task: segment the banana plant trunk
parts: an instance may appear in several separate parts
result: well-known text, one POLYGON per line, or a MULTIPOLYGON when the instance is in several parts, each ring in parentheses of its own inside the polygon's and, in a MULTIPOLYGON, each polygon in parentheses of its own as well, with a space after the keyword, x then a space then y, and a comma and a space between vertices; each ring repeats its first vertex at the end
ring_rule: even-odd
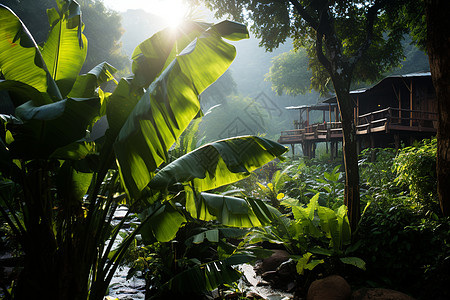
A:
MULTIPOLYGON (((54 213, 58 204, 54 202, 53 179, 51 165, 47 162, 42 162, 41 166, 36 169, 31 169, 22 176, 23 191, 22 198, 24 213, 24 225, 27 230, 20 239, 21 244, 24 254, 23 268, 17 280, 15 289, 14 298, 19 300, 32 299, 87 299, 87 283, 84 279, 88 278, 90 269, 86 267, 86 263, 78 260, 80 251, 76 235, 72 234, 74 216, 64 221, 65 231, 55 230, 58 225, 54 221, 54 213)), ((66 214, 71 215, 70 207, 66 207, 66 214)))

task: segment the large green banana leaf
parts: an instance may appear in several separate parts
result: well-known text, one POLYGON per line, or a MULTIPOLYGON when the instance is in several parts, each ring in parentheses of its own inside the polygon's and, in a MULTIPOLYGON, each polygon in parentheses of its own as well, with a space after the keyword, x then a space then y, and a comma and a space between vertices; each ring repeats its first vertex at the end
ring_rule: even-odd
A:
POLYGON ((181 157, 160 170, 149 183, 150 189, 164 190, 177 183, 190 184, 185 186, 186 200, 186 210, 195 218, 207 221, 216 220, 227 226, 242 227, 254 227, 266 222, 270 213, 255 202, 248 203, 243 199, 234 197, 202 193, 198 193, 232 183, 249 176, 250 172, 281 155, 287 150, 284 146, 266 139, 253 136, 244 136, 218 141, 199 148, 181 157))
MULTIPOLYGON (((14 13, 8 8, 0 4, 0 22, 1 26, 0 35, 0 70, 6 80, 18 81, 31 86, 41 93, 48 93, 53 99, 58 100, 63 99, 56 85, 47 68, 43 58, 36 43, 26 27, 14 13)), ((44 97, 42 98, 37 98, 35 105, 47 104, 37 101, 42 99, 47 100, 49 98, 44 97)))
POLYGON ((248 176, 251 172, 286 152, 287 148, 275 142, 260 137, 252 136, 242 136, 214 142, 203 146, 181 157, 160 170, 151 181, 149 185, 150 189, 155 189, 162 190, 178 182, 183 183, 191 182, 195 190, 199 192, 206 191, 228 184, 238 181, 248 176))
POLYGON ((115 81, 113 74, 117 72, 115 68, 106 62, 102 62, 95 67, 86 74, 80 75, 77 78, 68 96, 74 98, 88 98, 94 96, 97 88, 102 84, 109 81, 115 81))
POLYGON ((0 80, 0 90, 6 90, 10 92, 12 102, 15 107, 17 107, 27 102, 31 99, 33 99, 33 102, 37 105, 41 105, 53 103, 51 99, 47 93, 42 93, 40 92, 32 86, 19 81, 11 80, 0 80))
POLYGON ((68 5, 67 8, 59 12, 55 8, 47 10, 50 26, 50 33, 41 51, 44 60, 52 77, 56 82, 60 90, 63 97, 67 95, 71 89, 84 63, 87 53, 87 40, 82 32, 83 24, 81 21, 81 11, 79 5, 74 1, 63 1, 59 0, 58 6, 68 5))
POLYGON ((180 25, 177 29, 167 28, 158 32, 151 37, 140 44, 136 47, 132 55, 132 70, 135 75, 134 80, 134 84, 140 87, 147 88, 173 60, 190 42, 200 35, 211 26, 211 24, 199 22, 186 21, 180 25))
MULTIPOLYGON (((199 94, 224 73, 234 59, 236 52, 234 47, 223 40, 218 30, 212 27, 183 50, 177 57, 162 73, 158 79, 154 81, 135 107, 120 131, 114 147, 121 176, 127 190, 134 199, 138 198, 141 192, 152 179, 154 170, 166 159, 167 151, 186 128, 190 121, 200 112, 199 94)), ((237 26, 233 22, 233 27, 237 26)))
POLYGON ((153 207, 151 206, 138 215, 141 220, 145 220, 147 216, 152 214, 152 216, 144 226, 142 227, 140 232, 146 244, 150 244, 156 240, 160 242, 167 242, 175 238, 176 234, 183 223, 187 222, 185 218, 177 209, 175 209, 170 202, 165 202, 161 207, 157 208, 157 211, 155 212, 153 207))
POLYGON ((250 205, 243 199, 235 197, 206 193, 195 194, 191 191, 186 190, 186 210, 195 218, 206 221, 216 220, 226 226, 246 228, 261 226, 262 224, 253 211, 250 205))
POLYGON ((109 126, 116 135, 120 130, 143 93, 149 86, 170 64, 183 49, 196 38, 202 35, 206 30, 213 31, 226 38, 237 40, 249 37, 246 27, 240 24, 228 21, 224 21, 214 25, 207 23, 186 21, 176 30, 168 28, 157 33, 137 46, 132 55, 133 63, 132 65, 133 77, 122 81, 116 89, 111 97, 109 106, 107 111, 109 126))
POLYGON ((93 98, 70 98, 50 104, 39 106, 34 105, 32 101, 27 102, 16 109, 16 114, 24 123, 15 134, 14 139, 10 146, 11 153, 13 157, 24 157, 28 158, 43 157, 47 157, 51 154, 58 148, 68 145, 86 136, 86 128, 98 114, 100 105, 98 96, 93 98))

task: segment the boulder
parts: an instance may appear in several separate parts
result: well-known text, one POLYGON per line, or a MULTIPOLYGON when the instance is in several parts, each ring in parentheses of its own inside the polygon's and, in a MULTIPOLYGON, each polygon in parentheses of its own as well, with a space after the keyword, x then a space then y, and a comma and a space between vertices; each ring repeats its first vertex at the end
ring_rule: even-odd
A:
POLYGON ((365 288, 354 291, 351 297, 351 300, 415 300, 415 299, 403 293, 393 290, 378 288, 365 288))
POLYGON ((273 253, 270 257, 265 258, 260 265, 256 268, 255 269, 256 273, 260 275, 261 274, 266 273, 264 272, 276 271, 280 265, 284 262, 288 261, 290 256, 288 252, 284 250, 273 250, 272 249, 273 253))
POLYGON ((314 281, 310 286, 308 290, 307 296, 306 300, 349 300, 351 295, 351 290, 350 286, 344 278, 340 276, 336 275, 332 275, 322 279, 314 281))

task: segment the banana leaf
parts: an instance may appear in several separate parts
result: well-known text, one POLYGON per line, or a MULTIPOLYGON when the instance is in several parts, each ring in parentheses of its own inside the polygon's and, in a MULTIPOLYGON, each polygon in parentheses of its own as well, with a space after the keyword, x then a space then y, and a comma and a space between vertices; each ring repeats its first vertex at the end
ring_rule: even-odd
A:
POLYGON ((201 36, 206 30, 215 31, 216 33, 223 32, 227 37, 231 37, 236 40, 249 37, 246 27, 240 24, 228 21, 224 21, 218 24, 214 25, 207 23, 187 21, 185 22, 175 30, 168 28, 157 33, 137 46, 132 55, 132 69, 134 76, 126 80, 120 84, 121 89, 116 89, 111 98, 107 113, 109 122, 116 135, 123 125, 143 93, 149 86, 172 62, 180 52, 196 38, 201 36), (229 33, 234 31, 234 35, 229 33), (138 94, 139 98, 135 99, 138 94), (220 31, 215 28, 220 28, 220 31))
POLYGON ((169 27, 160 31, 137 46, 133 52, 132 57, 132 71, 135 75, 134 80, 134 84, 143 88, 147 88, 175 58, 190 42, 200 35, 212 25, 208 23, 186 21, 181 24, 175 30, 169 27))
POLYGON ((183 223, 187 222, 185 218, 170 202, 165 202, 162 206, 158 208, 156 212, 154 212, 154 208, 151 206, 143 212, 138 215, 140 220, 144 220, 153 213, 152 217, 148 220, 146 224, 142 227, 140 232, 145 243, 146 244, 151 244, 156 241, 162 242, 166 242, 170 241, 175 238, 176 234, 183 223))
MULTIPOLYGON (((36 43, 26 27, 14 13, 8 8, 0 4, 0 22, 2 29, 0 32, 0 69, 5 79, 21 82, 31 86, 41 93, 48 93, 53 100, 60 100, 62 97, 56 84, 48 70, 40 51, 36 43)), ((37 98, 34 105, 41 105, 51 103, 49 102, 41 102, 37 100, 49 100, 45 98, 37 98)))
MULTIPOLYGON (((185 48, 151 85, 135 107, 119 132, 114 148, 121 176, 127 191, 134 199, 139 198, 141 192, 148 184, 154 175, 153 173, 160 164, 167 159, 167 151, 186 128, 191 120, 197 116, 200 110, 198 95, 224 73, 234 59, 236 52, 234 46, 224 42, 216 29, 211 28, 185 48)), ((117 126, 107 113, 111 128, 117 126)), ((122 81, 118 87, 125 85, 122 81)))
POLYGON ((53 102, 47 93, 40 92, 32 86, 19 81, 11 80, 0 80, 0 90, 6 90, 14 95, 11 97, 14 107, 17 107, 27 102, 32 99, 35 104, 40 105, 49 104, 53 102))
POLYGON ((12 157, 25 157, 30 158, 43 157, 47 157, 57 149, 68 145, 86 136, 86 128, 98 114, 100 105, 98 97, 94 98, 70 98, 53 103, 41 106, 35 106, 32 101, 27 102, 16 109, 16 114, 25 123, 16 129, 14 140, 10 147, 12 157))
POLYGON ((56 82, 63 97, 67 95, 71 89, 84 63, 87 53, 87 40, 82 31, 84 26, 81 20, 81 11, 77 2, 73 1, 58 1, 58 5, 62 10, 58 11, 54 8, 47 10, 48 17, 50 25, 50 32, 47 40, 42 48, 41 52, 51 76, 56 82), (68 6, 63 8, 64 4, 68 6))
POLYGON ((96 90, 100 85, 109 81, 115 81, 113 74, 117 72, 115 68, 106 62, 102 62, 95 67, 86 74, 80 75, 77 78, 68 96, 68 97, 81 98, 88 98, 94 96, 96 90))
POLYGON ((251 172, 281 155, 288 150, 283 146, 275 142, 260 137, 252 136, 243 136, 223 140, 211 143, 203 146, 183 156, 161 169, 150 182, 149 188, 159 190, 166 189, 170 186, 178 182, 183 183, 191 182, 195 190, 199 192, 206 191, 228 184, 238 181, 248 176, 251 172))
POLYGON ((238 227, 244 227, 248 228, 260 226, 262 225, 260 221, 253 211, 251 206, 243 199, 235 197, 218 195, 205 192, 198 194, 188 188, 186 191, 186 210, 195 218, 205 221, 209 221, 216 220, 225 226, 238 227))
POLYGON ((158 298, 162 293, 164 296, 164 291, 170 291, 170 293, 178 294, 195 293, 199 294, 207 291, 211 291, 224 284, 229 284, 238 280, 243 275, 231 266, 248 262, 249 262, 255 259, 254 255, 238 253, 229 257, 223 261, 215 261, 200 265, 196 265, 178 274, 172 278, 162 286, 159 292, 155 297, 150 299, 158 298))

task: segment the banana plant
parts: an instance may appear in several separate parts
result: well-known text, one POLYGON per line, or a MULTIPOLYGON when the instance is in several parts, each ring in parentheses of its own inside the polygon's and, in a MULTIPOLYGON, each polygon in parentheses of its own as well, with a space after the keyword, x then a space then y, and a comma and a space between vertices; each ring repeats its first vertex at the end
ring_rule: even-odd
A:
MULTIPOLYGON (((161 216, 174 216, 177 226, 182 223, 174 212, 172 203, 167 198, 156 200, 151 182, 155 177, 156 171, 167 159, 167 151, 186 128, 191 120, 201 115, 198 95, 225 72, 236 55, 235 48, 222 39, 237 40, 249 37, 244 25, 227 21, 216 24, 186 22, 176 31, 166 28, 140 44, 133 53, 132 76, 117 81, 113 76, 116 70, 107 63, 102 63, 86 74, 78 75, 86 56, 87 40, 84 34, 80 6, 73 0, 56 0, 57 8, 47 10, 51 27, 47 42, 38 46, 26 27, 14 13, 0 4, 0 89, 9 91, 11 101, 16 108, 15 116, 1 116, 0 163, 0 212, 17 238, 24 254, 23 268, 12 289, 14 299, 42 298, 51 299, 103 299, 111 279, 136 234, 146 225, 156 221, 161 216), (130 206, 129 213, 141 208, 148 208, 141 224, 130 234, 113 254, 109 255, 125 219, 114 227, 111 222, 115 210, 122 202, 130 206), (110 94, 100 87, 108 81, 116 82, 117 86, 110 94)), ((247 176, 250 171, 282 153, 280 145, 275 152, 264 146, 267 142, 256 142, 261 149, 254 153, 255 141, 250 138, 242 138, 233 143, 241 147, 243 161, 228 161, 225 157, 229 152, 221 152, 217 157, 220 170, 228 169, 227 174, 216 173, 214 178, 208 177, 203 186, 219 186, 247 176)), ((202 214, 195 210, 207 206, 195 205, 190 201, 189 212, 202 219, 202 214)), ((207 204, 218 209, 229 204, 212 199, 207 204)), ((198 156, 196 163, 210 158, 198 156)))

